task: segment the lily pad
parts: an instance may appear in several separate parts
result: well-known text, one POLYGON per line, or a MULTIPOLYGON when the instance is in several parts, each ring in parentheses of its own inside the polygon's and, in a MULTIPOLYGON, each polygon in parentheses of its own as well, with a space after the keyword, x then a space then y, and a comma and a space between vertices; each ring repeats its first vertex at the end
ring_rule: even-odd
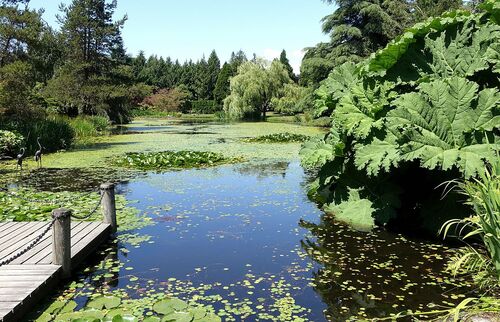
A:
POLYGON ((119 306, 121 302, 121 299, 117 297, 113 296, 103 296, 95 299, 89 302, 87 306, 99 310, 104 308, 109 309, 115 308, 119 306))

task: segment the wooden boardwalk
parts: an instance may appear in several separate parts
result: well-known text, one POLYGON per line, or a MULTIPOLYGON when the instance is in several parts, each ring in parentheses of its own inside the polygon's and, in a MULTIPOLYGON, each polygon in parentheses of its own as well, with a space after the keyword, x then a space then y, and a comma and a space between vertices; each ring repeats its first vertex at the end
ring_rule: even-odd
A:
MULTIPOLYGON (((52 264, 52 229, 32 249, 19 257, 8 265, 0 266, 0 321, 17 321, 41 299, 56 287, 61 278, 61 266, 52 264)), ((81 222, 73 221, 71 225, 71 267, 75 267, 79 264, 101 244, 108 238, 112 230, 110 224, 99 222, 81 222)), ((0 262, 23 249, 38 236, 48 226, 49 222, 9 222, 0 224, 0 262)))

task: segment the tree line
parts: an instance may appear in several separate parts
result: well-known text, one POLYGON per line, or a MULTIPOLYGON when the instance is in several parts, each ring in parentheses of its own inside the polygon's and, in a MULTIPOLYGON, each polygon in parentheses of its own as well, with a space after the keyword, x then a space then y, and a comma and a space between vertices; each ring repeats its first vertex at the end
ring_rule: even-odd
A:
POLYGON ((384 46, 414 23, 449 9, 466 7, 473 11, 477 3, 468 1, 465 6, 460 0, 390 0, 382 2, 375 0, 364 1, 330 0, 326 2, 337 4, 338 8, 323 19, 323 32, 330 34, 330 41, 308 48, 302 63, 300 77, 294 74, 284 50, 274 62, 266 62, 255 57, 248 59, 242 51, 233 53, 230 60, 222 65, 215 51, 197 61, 190 60, 182 63, 169 57, 146 56, 141 51, 135 58, 127 54, 121 32, 127 20, 127 15, 115 21, 113 17, 117 4, 116 0, 73 0, 70 4, 61 6, 58 18, 60 29, 56 31, 42 19, 43 10, 30 9, 28 0, 0 0, 0 115, 11 120, 38 117, 53 113, 72 117, 80 115, 102 115, 114 122, 128 122, 133 108, 156 109, 168 111, 184 111, 215 112, 223 109, 227 117, 240 118, 258 115, 265 117, 266 112, 273 110, 280 113, 293 114, 311 110, 314 103, 313 92, 335 67, 347 61, 357 62, 384 46))
MULTIPOLYGON (((249 61, 245 53, 241 51, 233 52, 229 61, 222 65, 215 51, 195 62, 191 60, 181 63, 168 57, 151 56, 147 59, 142 51, 135 58, 127 54, 121 32, 128 16, 112 20, 118 2, 102 0, 75 0, 67 5, 61 5, 58 20, 60 30, 55 30, 42 19, 43 10, 34 10, 29 7, 29 0, 0 0, 0 115, 11 119, 37 117, 47 113, 54 113, 71 116, 84 115, 104 115, 114 122, 125 122, 129 120, 131 110, 143 102, 174 101, 179 97, 189 101, 207 101, 216 109, 222 109, 223 100, 229 95, 230 78, 236 75, 240 65, 249 61), (160 100, 149 96, 160 93, 160 100)), ((282 56, 291 77, 295 77, 284 52, 282 56)))

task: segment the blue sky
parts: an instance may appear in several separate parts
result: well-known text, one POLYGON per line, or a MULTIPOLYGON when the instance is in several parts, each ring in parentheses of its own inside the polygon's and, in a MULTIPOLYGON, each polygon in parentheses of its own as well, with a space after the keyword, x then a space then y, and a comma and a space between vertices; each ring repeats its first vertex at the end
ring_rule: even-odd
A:
MULTIPOLYGON (((135 55, 142 49, 147 55, 154 54, 162 56, 168 56, 181 61, 188 59, 198 60, 203 54, 207 57, 214 48, 222 61, 227 60, 232 52, 241 49, 251 56, 254 52, 260 57, 271 59, 279 55, 282 49, 286 50, 292 65, 297 72, 302 58, 302 49, 328 39, 321 31, 321 18, 332 12, 334 8, 319 0, 140 0, 118 0, 117 17, 127 14, 128 19, 123 30, 123 36, 128 52, 135 55)), ((55 16, 58 12, 59 2, 69 3, 69 0, 31 0, 30 4, 32 8, 45 8, 44 19, 53 26, 57 25, 55 16)))

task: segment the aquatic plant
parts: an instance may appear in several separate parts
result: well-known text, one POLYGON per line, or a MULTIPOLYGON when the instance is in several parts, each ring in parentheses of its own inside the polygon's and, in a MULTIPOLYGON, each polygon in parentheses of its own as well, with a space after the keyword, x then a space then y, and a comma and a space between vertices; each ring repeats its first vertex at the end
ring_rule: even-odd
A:
MULTIPOLYGON (((439 202, 441 192, 433 189, 444 181, 461 176, 468 179, 481 174, 485 165, 494 161, 496 157, 495 151, 500 149, 498 141, 500 94, 497 87, 500 76, 498 49, 500 44, 500 27, 498 23, 498 7, 487 1, 482 7, 484 11, 476 14, 463 11, 449 12, 416 25, 366 60, 356 65, 348 63, 336 68, 317 91, 316 115, 330 115, 332 122, 331 132, 323 138, 306 143, 301 153, 304 166, 317 170, 317 180, 311 193, 317 200, 326 204, 326 208, 344 212, 351 210, 350 191, 358 190, 360 200, 367 200, 363 210, 365 223, 377 222, 384 225, 397 216, 404 224, 403 215, 407 221, 422 222, 422 228, 435 232, 452 214, 455 218, 466 214, 466 207, 461 206, 456 192, 448 194, 445 202, 439 202), (342 209, 334 207, 342 204, 342 209)), ((361 203, 355 199, 356 206, 361 203)))
POLYGON ((289 143, 304 142, 310 139, 312 137, 305 135, 287 132, 277 133, 266 135, 256 137, 242 140, 245 142, 258 143, 289 143))
POLYGON ((106 117, 100 116, 81 116, 73 118, 68 118, 66 119, 74 131, 76 138, 80 140, 85 138, 97 136, 104 132, 108 129, 110 125, 110 121, 106 117))
POLYGON ((239 161, 235 158, 227 158, 222 154, 213 152, 195 151, 170 151, 156 152, 134 153, 128 153, 122 156, 113 159, 113 163, 118 166, 129 167, 144 170, 158 170, 188 168, 195 168, 212 166, 239 161))
MULTIPOLYGON (((93 209, 100 199, 99 193, 66 192, 49 192, 23 188, 7 191, 0 191, 0 222, 4 221, 50 221, 52 210, 63 207, 73 210, 73 213, 78 216, 85 216, 93 209)), ((116 200, 118 228, 119 232, 127 231, 147 226, 153 223, 148 217, 138 215, 138 210, 129 206, 127 201, 124 196, 117 195, 116 200)), ((102 216, 99 211, 86 219, 90 221, 102 220, 102 216)))
POLYGON ((458 237, 468 245, 456 251, 449 264, 449 269, 454 275, 461 274, 470 274, 476 282, 479 287, 493 294, 497 294, 500 290, 500 158, 491 168, 486 170, 479 178, 459 183, 458 187, 468 198, 467 202, 474 211, 474 215, 464 219, 458 219, 449 221, 443 225, 441 232, 445 238, 453 232, 457 233, 458 237), (474 242, 480 240, 481 244, 474 242))
POLYGON ((118 295, 96 295, 89 301, 83 309, 77 310, 77 303, 72 300, 60 300, 54 302, 35 320, 39 322, 46 321, 90 321, 94 322, 105 321, 126 321, 130 322, 137 321, 160 322, 158 321, 181 322, 201 321, 210 322, 219 322, 222 320, 213 313, 208 311, 201 305, 194 306, 177 298, 170 298, 160 294, 156 294, 146 298, 134 300, 122 300, 118 295), (163 299, 157 300, 158 297, 163 299))

